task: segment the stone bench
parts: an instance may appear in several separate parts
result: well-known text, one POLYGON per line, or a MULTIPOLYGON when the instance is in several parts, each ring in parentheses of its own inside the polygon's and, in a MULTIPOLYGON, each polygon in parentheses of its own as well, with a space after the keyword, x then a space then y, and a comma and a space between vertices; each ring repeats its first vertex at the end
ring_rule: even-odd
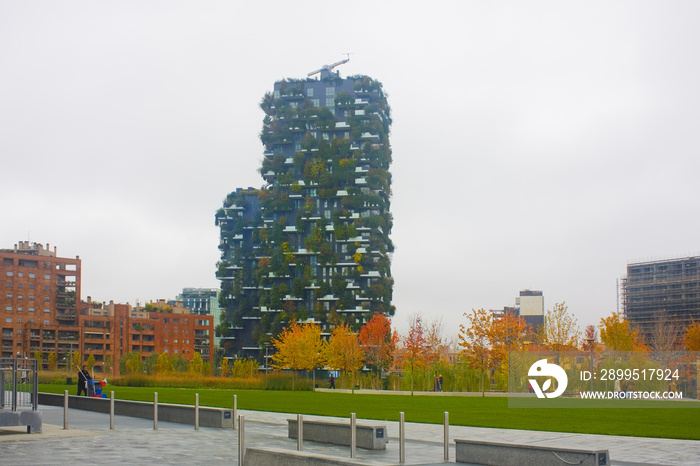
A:
POLYGON ((610 466, 608 450, 591 450, 573 449, 544 446, 525 445, 490 442, 462 440, 455 439, 456 447, 456 462, 496 466, 522 466, 536 464, 540 466, 560 466, 564 465, 597 466, 610 466))
POLYGON ((326 455, 294 451, 272 448, 247 448, 244 457, 243 466, 320 466, 331 465, 350 466, 363 465, 368 466, 384 464, 362 460, 347 458, 343 458, 326 455))
MULTIPOLYGON (((351 427, 350 423, 319 421, 303 420, 303 439, 323 443, 350 446, 351 440, 351 427)), ((386 425, 375 426, 356 424, 356 446, 364 449, 375 450, 386 450, 386 443, 388 443, 388 435, 386 425)), ((288 437, 296 439, 298 435, 297 419, 288 419, 288 437)))

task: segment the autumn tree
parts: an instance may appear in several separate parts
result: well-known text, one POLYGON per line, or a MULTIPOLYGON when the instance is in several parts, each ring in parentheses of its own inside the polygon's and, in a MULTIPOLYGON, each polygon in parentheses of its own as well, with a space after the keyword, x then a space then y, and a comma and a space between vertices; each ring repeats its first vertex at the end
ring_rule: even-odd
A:
POLYGON ((48 354, 47 361, 47 365, 49 370, 52 371, 56 371, 57 369, 57 356, 55 352, 51 352, 48 354))
POLYGON ((678 319, 670 316, 664 311, 657 311, 654 315, 649 341, 649 343, 653 351, 670 352, 674 352, 681 351, 683 346, 683 333, 681 324, 678 319))
POLYGON ((511 312, 506 312, 498 318, 492 318, 490 326, 487 333, 488 340, 491 350, 492 365, 498 367, 503 373, 507 373, 508 367, 508 356, 510 352, 523 350, 525 337, 531 330, 523 318, 511 312))
POLYGON ((354 394, 354 388, 355 372, 364 366, 364 361, 366 356, 363 348, 360 344, 358 337, 344 322, 332 329, 330 338, 325 346, 325 358, 329 367, 333 369, 351 373, 351 383, 352 391, 354 394))
POLYGON ((397 332, 392 332, 391 325, 391 320, 386 315, 377 313, 366 323, 361 327, 359 334, 359 340, 365 352, 368 363, 377 374, 377 378, 381 377, 381 373, 389 368, 392 364, 398 338, 397 332))
POLYGON ((222 358, 221 371, 221 376, 224 377, 228 377, 230 372, 230 368, 228 360, 226 357, 222 358))
POLYGON ((613 312, 613 315, 601 319, 600 328, 600 337, 607 350, 612 351, 640 351, 648 349, 643 343, 637 329, 632 329, 629 322, 621 313, 613 312))
POLYGON ((155 371, 157 375, 165 375, 174 372, 174 366, 172 361, 168 354, 164 352, 159 355, 158 356, 155 367, 155 371))
POLYGON ((471 314, 464 313, 469 325, 460 324, 458 336, 459 341, 458 344, 462 348, 461 354, 468 363, 471 368, 479 370, 481 375, 480 384, 482 388, 482 396, 485 396, 485 377, 490 369, 494 367, 494 361, 492 357, 489 335, 494 318, 493 313, 484 309, 472 310, 471 314))
POLYGON ((594 351, 598 349, 599 339, 598 329, 593 325, 587 325, 584 331, 584 334, 581 341, 581 349, 584 351, 594 351))
POLYGON ((201 354, 198 352, 194 352, 192 360, 189 365, 189 372, 196 374, 203 374, 203 367, 204 363, 201 354))
MULTIPOLYGON (((321 333, 320 327, 316 324, 306 324, 300 325, 293 321, 276 337, 271 340, 277 352, 272 356, 273 361, 272 366, 278 369, 290 369, 294 371, 303 370, 314 370, 322 362, 322 343, 320 335, 321 333)), ((293 372, 293 391, 295 388, 295 384, 296 374, 293 372)))
POLYGON ((423 323, 422 316, 415 314, 410 317, 408 334, 401 339, 401 349, 400 360, 404 367, 407 365, 411 368, 411 395, 414 395, 414 375, 416 367, 421 367, 425 364, 428 350, 428 342, 425 335, 425 331, 423 323))
POLYGON ((95 360, 95 356, 92 354, 90 354, 87 359, 86 365, 89 372, 92 373, 94 372, 94 367, 96 362, 95 360))
POLYGON ((685 346, 688 351, 700 351, 700 322, 693 322, 687 328, 683 340, 685 346))
POLYGON ((555 351, 564 351, 577 349, 581 333, 578 327, 577 321, 572 314, 568 313, 568 308, 564 302, 560 303, 556 303, 551 310, 547 310, 545 317, 545 323, 543 329, 543 343, 551 349, 555 351))

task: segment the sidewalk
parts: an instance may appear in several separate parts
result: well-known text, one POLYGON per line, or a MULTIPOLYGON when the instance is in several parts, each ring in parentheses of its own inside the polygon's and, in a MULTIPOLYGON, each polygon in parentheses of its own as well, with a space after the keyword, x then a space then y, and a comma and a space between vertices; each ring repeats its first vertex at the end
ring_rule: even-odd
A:
MULTIPOLYGON (((0 448, 3 464, 38 465, 65 464, 72 462, 98 464, 179 464, 236 465, 238 457, 237 431, 207 428, 195 431, 193 426, 159 421, 159 430, 153 431, 153 421, 122 416, 115 416, 115 430, 109 430, 109 414, 69 409, 69 430, 63 430, 63 408, 41 405, 40 409, 44 425, 43 434, 27 434, 23 428, 0 428, 0 448)), ((659 465, 697 465, 700 457, 700 441, 691 441, 499 429, 450 426, 450 438, 492 441, 575 448, 609 449, 612 464, 622 466, 634 464, 659 465)), ((296 450, 296 440, 287 438, 287 419, 296 418, 292 414, 239 410, 238 414, 245 416, 246 446, 282 448, 296 450)), ((443 426, 406 422, 406 465, 443 464, 443 426)), ((390 439, 386 451, 357 450, 358 458, 383 464, 398 464, 398 422, 358 421, 358 423, 369 422, 386 424, 390 439)), ((349 458, 349 447, 304 442, 304 451, 349 458)), ((325 419, 339 419, 305 415, 304 420, 325 419)), ((455 462, 454 443, 450 448, 450 461, 455 462)))

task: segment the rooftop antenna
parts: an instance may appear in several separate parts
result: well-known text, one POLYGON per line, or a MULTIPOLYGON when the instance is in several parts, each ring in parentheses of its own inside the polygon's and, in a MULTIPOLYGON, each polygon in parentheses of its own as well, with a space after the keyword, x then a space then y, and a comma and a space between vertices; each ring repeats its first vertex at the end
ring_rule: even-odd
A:
MULTIPOLYGON (((308 77, 312 76, 319 73, 321 74, 320 78, 325 79, 331 77, 332 72, 333 68, 346 63, 349 61, 351 53, 346 53, 347 57, 346 59, 337 62, 329 65, 325 65, 321 68, 312 72, 308 73, 308 77)), ((337 75, 337 71, 335 74, 337 75)))

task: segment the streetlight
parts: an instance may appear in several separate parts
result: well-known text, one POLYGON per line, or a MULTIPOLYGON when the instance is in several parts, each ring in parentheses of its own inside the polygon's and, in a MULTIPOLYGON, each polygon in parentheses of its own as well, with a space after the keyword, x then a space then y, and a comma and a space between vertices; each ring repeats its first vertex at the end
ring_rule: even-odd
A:
POLYGON ((268 388, 268 373, 269 369, 268 362, 268 358, 269 342, 264 342, 265 348, 265 359, 264 363, 265 371, 266 391, 268 388))

